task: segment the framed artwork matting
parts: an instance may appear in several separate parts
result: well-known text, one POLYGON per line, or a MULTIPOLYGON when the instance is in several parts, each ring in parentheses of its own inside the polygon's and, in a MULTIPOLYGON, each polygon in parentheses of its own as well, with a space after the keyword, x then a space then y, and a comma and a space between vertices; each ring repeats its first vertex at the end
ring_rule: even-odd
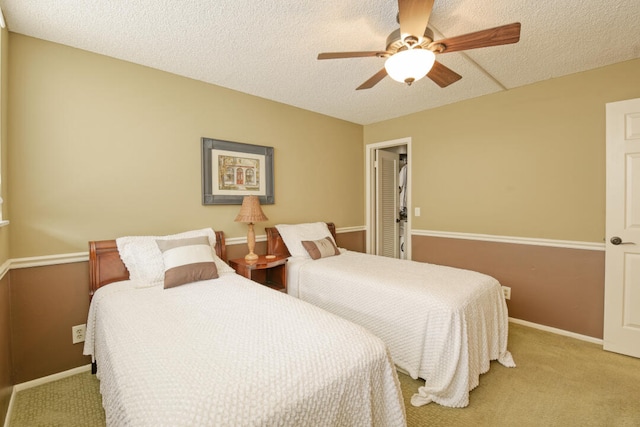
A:
POLYGON ((231 204, 241 204, 245 195, 255 195, 259 197, 261 204, 274 204, 273 147, 268 147, 214 139, 202 137, 202 205, 231 204))

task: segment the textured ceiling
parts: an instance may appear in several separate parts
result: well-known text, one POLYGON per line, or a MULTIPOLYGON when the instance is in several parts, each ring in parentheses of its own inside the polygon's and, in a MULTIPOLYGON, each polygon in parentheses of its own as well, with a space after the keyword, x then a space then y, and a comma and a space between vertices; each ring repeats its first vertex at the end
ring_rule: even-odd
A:
POLYGON ((640 0, 436 0, 429 24, 437 39, 459 35, 515 22, 522 22, 520 43, 439 55, 438 60, 462 76, 461 80, 444 89, 426 78, 408 86, 386 78, 372 89, 356 91, 357 87, 383 67, 383 58, 342 59, 317 61, 319 52, 384 50, 387 36, 396 29, 397 2, 392 0, 274 0, 0 0, 0 5, 10 31, 94 52, 188 77, 360 124, 368 124, 503 90, 640 57, 640 0))

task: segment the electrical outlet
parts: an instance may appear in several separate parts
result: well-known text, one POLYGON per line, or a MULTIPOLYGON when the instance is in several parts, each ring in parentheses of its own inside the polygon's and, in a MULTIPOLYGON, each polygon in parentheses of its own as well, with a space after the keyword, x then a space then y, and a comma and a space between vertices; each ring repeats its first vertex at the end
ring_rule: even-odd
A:
POLYGON ((72 343, 74 344, 82 342, 86 341, 85 340, 86 328, 86 324, 81 324, 83 325, 77 325, 72 327, 72 343))
POLYGON ((506 286, 502 286, 502 289, 504 297, 506 300, 510 300, 511 294, 511 288, 506 286))

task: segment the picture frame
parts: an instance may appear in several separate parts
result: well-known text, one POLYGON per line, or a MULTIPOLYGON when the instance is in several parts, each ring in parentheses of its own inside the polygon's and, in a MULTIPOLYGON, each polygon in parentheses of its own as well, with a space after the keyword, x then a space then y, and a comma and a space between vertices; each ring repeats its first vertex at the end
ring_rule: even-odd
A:
POLYGON ((202 205, 216 205, 241 204, 245 195, 255 195, 259 197, 261 204, 274 204, 273 147, 268 147, 202 137, 202 205))

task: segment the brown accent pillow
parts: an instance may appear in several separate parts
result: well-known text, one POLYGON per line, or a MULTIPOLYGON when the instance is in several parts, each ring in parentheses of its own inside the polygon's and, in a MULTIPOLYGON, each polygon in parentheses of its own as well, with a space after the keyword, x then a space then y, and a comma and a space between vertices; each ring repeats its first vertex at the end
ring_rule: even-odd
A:
POLYGON ((162 253, 165 271, 164 276, 164 288, 166 289, 198 281, 218 278, 218 271, 211 251, 211 247, 207 236, 199 236, 191 238, 167 240, 157 240, 157 245, 162 253))
POLYGON ((341 254, 338 249, 330 237, 326 237, 320 240, 310 241, 303 241, 301 242, 303 246, 313 260, 316 260, 321 258, 328 257, 341 254))

